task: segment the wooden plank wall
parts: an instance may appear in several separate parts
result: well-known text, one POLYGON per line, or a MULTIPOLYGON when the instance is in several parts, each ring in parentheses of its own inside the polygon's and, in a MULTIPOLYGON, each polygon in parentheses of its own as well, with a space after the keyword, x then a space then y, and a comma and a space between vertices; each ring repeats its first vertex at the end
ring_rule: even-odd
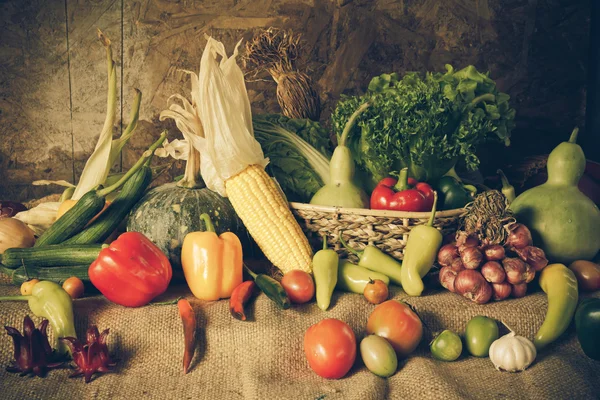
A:
MULTIPOLYGON (((307 70, 319 84, 325 104, 324 123, 340 94, 362 92, 372 76, 385 72, 416 70, 442 70, 447 62, 458 68, 470 64, 489 71, 501 89, 509 93, 519 114, 511 153, 496 151, 483 164, 491 169, 528 154, 543 154, 564 138, 575 124, 583 125, 589 21, 589 1, 583 0, 172 0, 2 0, 0 8, 0 199, 26 200, 61 191, 56 187, 34 187, 29 184, 35 179, 77 179, 101 131, 106 109, 106 55, 94 32, 99 28, 111 38, 117 67, 119 101, 116 136, 128 120, 135 87, 143 92, 139 127, 115 169, 128 167, 163 128, 170 128, 169 138, 180 137, 173 124, 158 122, 158 113, 165 108, 168 95, 189 92, 189 82, 178 68, 197 70, 206 34, 213 35, 231 49, 239 38, 249 39, 259 29, 271 26, 290 28, 305 35, 307 70)), ((278 112, 274 83, 263 76, 248 82, 249 95, 255 112, 278 112)), ((180 165, 170 170, 170 177, 181 173, 180 165)))

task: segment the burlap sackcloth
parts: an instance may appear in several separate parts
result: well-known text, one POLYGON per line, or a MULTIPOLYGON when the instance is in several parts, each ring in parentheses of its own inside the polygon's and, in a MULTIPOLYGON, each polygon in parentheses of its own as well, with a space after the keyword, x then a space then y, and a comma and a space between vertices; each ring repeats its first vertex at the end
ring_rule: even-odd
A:
MULTIPOLYGON (((75 301, 77 335, 83 338, 88 324, 97 324, 100 329, 110 328, 108 347, 119 361, 114 373, 101 375, 86 385, 82 378, 67 379, 71 372, 68 368, 50 371, 46 378, 24 377, 5 372, 4 366, 12 359, 12 341, 3 331, 0 337, 0 398, 6 399, 347 399, 600 399, 600 362, 589 359, 582 352, 572 326, 562 338, 543 351, 529 369, 520 373, 498 372, 488 358, 477 358, 463 355, 458 361, 449 363, 433 360, 427 347, 432 332, 447 329, 462 333, 468 320, 475 315, 487 315, 503 321, 518 333, 531 339, 543 321, 547 309, 546 295, 537 292, 521 299, 514 299, 480 306, 446 291, 427 292, 423 297, 409 298, 399 288, 392 291, 393 298, 404 299, 415 307, 428 329, 419 349, 406 360, 400 361, 397 373, 388 379, 379 378, 368 371, 358 356, 356 364, 347 376, 339 380, 324 380, 311 371, 304 356, 303 339, 306 328, 327 317, 345 320, 354 330, 358 342, 364 337, 368 315, 374 308, 360 295, 335 292, 331 309, 324 313, 314 303, 280 310, 262 293, 249 306, 249 321, 243 322, 230 317, 227 301, 203 302, 193 298, 185 286, 172 288, 158 300, 170 300, 182 295, 191 300, 198 318, 199 346, 190 371, 185 377, 182 372, 183 337, 181 320, 175 305, 156 305, 132 309, 112 304, 100 295, 75 301)), ((1 302, 0 307, 0 324, 22 328, 23 317, 30 313, 26 302, 1 302)), ((0 283, 0 296, 19 293, 17 288, 0 283)))

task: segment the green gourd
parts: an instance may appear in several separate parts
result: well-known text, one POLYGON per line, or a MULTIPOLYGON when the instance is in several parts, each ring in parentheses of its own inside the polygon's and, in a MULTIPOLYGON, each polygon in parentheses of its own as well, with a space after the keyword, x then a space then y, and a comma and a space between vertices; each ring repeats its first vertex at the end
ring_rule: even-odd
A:
POLYGON ((369 208, 369 199, 366 193, 353 182, 355 167, 354 161, 350 150, 346 145, 346 140, 359 115, 369 107, 369 103, 363 103, 352 115, 349 119, 345 127, 337 147, 334 151, 330 161, 330 182, 317 191, 310 201, 310 204, 327 206, 332 206, 348 208, 369 208))
POLYGON ((585 170, 586 159, 582 149, 576 143, 578 128, 575 128, 568 142, 561 143, 552 151, 548 158, 547 169, 548 178, 546 183, 528 190, 517 197, 510 206, 518 221, 524 224, 531 230, 534 244, 544 250, 548 259, 552 262, 558 262, 568 264, 576 260, 590 260, 600 251, 600 211, 596 205, 578 189, 578 183, 585 170))

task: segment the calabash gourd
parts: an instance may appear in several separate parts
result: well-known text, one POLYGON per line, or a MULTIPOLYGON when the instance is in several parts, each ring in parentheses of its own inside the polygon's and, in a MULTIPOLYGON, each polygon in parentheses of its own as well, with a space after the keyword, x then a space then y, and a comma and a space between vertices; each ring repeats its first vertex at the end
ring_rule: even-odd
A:
POLYGON ((600 251, 600 211, 596 205, 578 189, 577 185, 584 172, 586 161, 584 153, 580 146, 576 144, 578 130, 576 127, 568 142, 561 143, 550 153, 547 164, 547 170, 548 178, 546 183, 528 190, 517 197, 510 206, 518 221, 525 224, 532 232, 533 242, 544 250, 548 259, 552 262, 558 262, 568 264, 576 260, 590 260, 600 251))
POLYGON ((207 230, 200 217, 203 213, 208 214, 213 222, 217 235, 229 230, 238 236, 247 250, 249 242, 248 235, 243 224, 233 209, 229 201, 207 188, 193 188, 181 187, 174 183, 168 183, 150 190, 137 204, 130 214, 127 225, 127 231, 135 231, 144 234, 167 255, 173 268, 181 269, 181 249, 186 233, 207 230))
POLYGON ((369 204, 369 199, 365 191, 358 186, 353 180, 355 171, 355 166, 351 151, 345 144, 349 133, 361 113, 369 107, 368 103, 365 103, 356 110, 349 119, 345 127, 339 142, 330 160, 330 182, 317 191, 310 201, 310 204, 327 206, 332 206, 350 208, 368 208, 369 204))

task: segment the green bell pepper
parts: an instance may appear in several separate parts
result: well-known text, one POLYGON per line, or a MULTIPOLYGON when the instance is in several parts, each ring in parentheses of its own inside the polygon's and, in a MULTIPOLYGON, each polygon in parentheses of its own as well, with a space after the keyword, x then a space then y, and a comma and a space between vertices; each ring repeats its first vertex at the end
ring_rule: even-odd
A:
POLYGON ((448 210, 461 208, 473 200, 474 190, 476 193, 476 189, 471 185, 463 185, 462 183, 452 176, 443 176, 434 184, 434 188, 438 192, 439 198, 439 210, 448 210))
POLYGON ((600 345, 599 341, 600 335, 600 298, 591 298, 581 302, 577 309, 575 316, 575 321, 577 336, 583 351, 587 356, 595 360, 600 360, 600 345))
POLYGON ((4 300, 15 301, 28 301, 29 307, 35 316, 48 319, 54 333, 54 344, 59 354, 67 353, 70 349, 62 341, 58 341, 58 338, 69 337, 76 337, 72 300, 70 296, 59 284, 49 281, 41 281, 33 286, 31 295, 25 296, 12 296, 0 297, 0 301, 4 300))

